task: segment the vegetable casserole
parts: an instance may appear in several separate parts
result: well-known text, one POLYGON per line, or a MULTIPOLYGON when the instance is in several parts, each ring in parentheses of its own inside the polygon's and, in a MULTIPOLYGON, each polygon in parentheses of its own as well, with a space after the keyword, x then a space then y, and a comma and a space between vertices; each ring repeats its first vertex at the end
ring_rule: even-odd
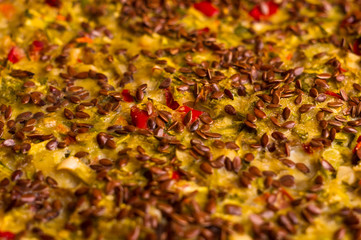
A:
POLYGON ((322 240, 361 239, 361 57, 361 0, 339 0, 214 0, 210 1, 176 0, 6 0, 0 3, 0 239, 61 239, 92 239, 97 240, 134 239, 203 239, 262 240, 271 239, 322 240))

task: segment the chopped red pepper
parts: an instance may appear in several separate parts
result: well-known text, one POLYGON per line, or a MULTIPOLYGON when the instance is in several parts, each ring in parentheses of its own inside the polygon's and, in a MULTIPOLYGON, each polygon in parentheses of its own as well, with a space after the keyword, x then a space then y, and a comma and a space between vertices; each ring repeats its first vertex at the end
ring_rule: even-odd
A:
POLYGON ((353 148, 353 153, 356 153, 359 148, 360 150, 361 146, 361 136, 359 136, 357 140, 357 143, 354 149, 353 148))
POLYGON ((361 50, 360 46, 361 44, 361 38, 360 38, 356 40, 355 41, 353 45, 353 52, 357 55, 361 56, 361 50))
POLYGON ((354 149, 353 148, 353 153, 356 153, 359 148, 360 150, 361 146, 361 142, 358 142, 354 149))
POLYGON ((41 41, 35 40, 34 42, 33 40, 32 46, 33 50, 38 52, 42 50, 44 46, 44 43, 41 41))
POLYGON ((345 69, 340 66, 339 67, 339 71, 342 72, 346 72, 349 71, 345 69))
POLYGON ((307 144, 302 144, 302 146, 305 152, 309 154, 312 154, 313 152, 309 143, 305 143, 307 144))
POLYGON ((326 91, 325 94, 339 99, 342 99, 342 97, 338 94, 334 92, 330 91, 326 91))
POLYGON ((52 7, 59 8, 61 7, 61 0, 45 0, 45 3, 50 6, 52 7))
POLYGON ((219 13, 219 10, 211 3, 207 1, 201 1, 203 2, 195 3, 193 6, 195 9, 203 13, 205 16, 210 17, 211 17, 219 13))
POLYGON ((29 52, 28 54, 30 58, 32 61, 36 61, 39 60, 40 56, 40 52, 42 51, 44 47, 44 43, 43 42, 38 40, 34 40, 30 46, 29 47, 29 52))
POLYGON ((19 49, 20 48, 14 47, 12 47, 8 54, 7 59, 14 64, 20 61, 23 56, 21 55, 23 55, 19 49))
POLYGON ((254 19, 258 21, 262 19, 266 19, 275 14, 278 10, 278 5, 272 1, 268 1, 264 3, 267 5, 268 9, 268 13, 266 14, 262 13, 261 9, 261 5, 259 4, 256 5, 249 13, 249 15, 253 17, 254 19))
POLYGON ((280 192, 281 192, 283 196, 285 196, 291 201, 295 200, 294 199, 292 195, 285 189, 284 188, 280 188, 280 192))
POLYGON ((179 180, 180 178, 180 173, 177 171, 173 171, 172 174, 171 179, 175 180, 179 180))
POLYGON ((0 239, 4 239, 8 240, 13 239, 17 236, 13 233, 8 231, 0 231, 0 239))
POLYGON ((200 29, 197 30, 197 34, 200 35, 202 35, 207 33, 211 30, 207 27, 200 29))
POLYGON ((134 98, 133 97, 130 93, 128 89, 124 89, 121 93, 124 101, 127 102, 134 102, 134 98))
POLYGON ((169 89, 165 89, 165 93, 166 103, 168 107, 174 110, 175 110, 180 106, 178 102, 174 100, 174 98, 170 90, 169 89))
POLYGON ((146 129, 147 127, 147 122, 149 118, 147 111, 143 110, 140 110, 138 107, 134 106, 131 109, 130 115, 131 115, 133 125, 139 128, 146 129))
POLYGON ((182 106, 177 109, 178 112, 182 113, 183 117, 190 111, 192 111, 192 116, 191 123, 192 123, 199 118, 199 116, 204 112, 197 110, 196 110, 185 105, 182 106))
POLYGON ((189 111, 192 111, 192 116, 191 123, 192 123, 199 118, 199 117, 203 112, 192 108, 185 105, 180 106, 178 102, 174 100, 173 96, 169 89, 165 89, 165 93, 166 101, 168 107, 174 110, 177 110, 177 112, 181 113, 183 118, 189 111))

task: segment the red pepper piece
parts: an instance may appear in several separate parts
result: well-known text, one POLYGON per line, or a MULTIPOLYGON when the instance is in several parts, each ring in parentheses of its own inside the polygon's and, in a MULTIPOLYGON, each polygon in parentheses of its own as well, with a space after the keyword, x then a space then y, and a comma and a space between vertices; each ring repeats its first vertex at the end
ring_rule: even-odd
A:
POLYGON ((349 71, 345 69, 340 66, 338 67, 340 68, 338 68, 340 72, 346 72, 349 71))
POLYGON ((44 43, 40 41, 36 40, 32 43, 33 50, 38 52, 42 50, 44 46, 44 43))
POLYGON ((14 64, 20 61, 22 57, 22 55, 17 47, 12 47, 8 54, 7 59, 14 64))
POLYGON ((177 110, 177 112, 182 113, 183 118, 189 111, 192 111, 192 116, 191 123, 198 119, 199 117, 203 112, 192 108, 185 105, 181 106, 180 106, 178 102, 174 100, 173 96, 169 89, 165 89, 165 93, 166 101, 168 107, 174 110, 177 110))
POLYGON ((34 40, 30 46, 29 45, 29 50, 28 54, 30 58, 32 61, 36 61, 39 60, 40 56, 39 52, 40 53, 43 49, 44 48, 44 44, 43 42, 38 40, 34 40))
POLYGON ((255 20, 259 21, 262 15, 262 14, 258 5, 256 5, 249 13, 249 15, 255 19, 255 20))
POLYGON ((146 129, 147 127, 147 122, 149 118, 147 111, 143 110, 141 110, 135 106, 133 106, 130 113, 133 125, 139 128, 146 129))
POLYGON ((59 8, 61 7, 61 0, 45 0, 45 3, 50 6, 52 7, 59 8))
POLYGON ((267 4, 269 8, 269 12, 267 16, 268 17, 273 15, 277 13, 279 7, 278 4, 274 3, 273 1, 269 1, 267 4))
POLYGON ((326 91, 325 94, 339 99, 342 99, 342 97, 338 94, 334 92, 330 91, 326 91))
POLYGON ((195 3, 193 6, 195 9, 203 13, 205 16, 210 17, 211 17, 219 13, 219 10, 211 3, 207 1, 201 1, 203 2, 195 3))
POLYGON ((359 148, 360 150, 361 146, 361 142, 358 142, 354 149, 353 148, 353 153, 356 153, 359 148))
POLYGON ((127 102, 134 102, 134 98, 133 97, 130 93, 128 89, 124 89, 121 93, 124 101, 127 102))
POLYGON ((285 196, 291 201, 295 200, 294 199, 292 195, 285 189, 284 188, 280 188, 280 192, 281 192, 283 196, 285 196))
POLYGON ((200 29, 197 30, 197 34, 200 35, 202 35, 207 33, 211 30, 207 27, 200 29))
POLYGON ((359 148, 360 150, 361 146, 361 135, 360 135, 357 140, 357 143, 354 149, 353 148, 353 153, 356 153, 359 148))
POLYGON ((171 179, 177 180, 177 182, 180 178, 180 173, 177 171, 173 171, 172 174, 171 179))
POLYGON ((266 14, 264 14, 262 13, 260 4, 257 4, 249 13, 249 15, 253 17, 254 19, 258 21, 262 19, 266 19, 275 14, 278 10, 278 5, 272 1, 269 1, 265 3, 267 5, 269 12, 266 14))
POLYGON ((312 154, 313 152, 309 143, 305 143, 307 144, 302 144, 302 146, 305 152, 309 154, 312 154))
POLYGON ((0 238, 2 239, 11 240, 9 239, 14 239, 16 235, 14 233, 7 231, 0 231, 0 238))
POLYGON ((182 113, 183 117, 190 111, 192 111, 192 116, 191 123, 192 123, 199 118, 199 116, 204 112, 197 110, 196 110, 185 105, 182 106, 177 109, 178 112, 182 113))
POLYGON ((175 110, 180 106, 178 102, 174 100, 173 96, 170 90, 169 89, 165 89, 165 93, 166 103, 168 107, 174 110, 175 110))

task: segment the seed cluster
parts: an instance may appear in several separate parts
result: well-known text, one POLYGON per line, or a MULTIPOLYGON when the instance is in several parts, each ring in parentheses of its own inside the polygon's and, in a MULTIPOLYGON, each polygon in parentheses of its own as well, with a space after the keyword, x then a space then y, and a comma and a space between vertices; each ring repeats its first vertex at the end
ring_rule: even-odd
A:
POLYGON ((361 139, 359 135, 361 107, 360 84, 361 26, 360 1, 323 1, 318 4, 301 1, 207 1, 203 2, 185 1, 132 0, 128 1, 74 1, 46 0, 39 9, 29 3, 18 9, 17 28, 8 26, 7 31, 12 31, 8 53, 2 54, 0 106, 0 214, 10 218, 19 214, 27 216, 17 224, 0 221, 0 238, 3 230, 15 232, 8 238, 36 237, 42 239, 227 239, 231 236, 248 236, 254 239, 289 239, 312 232, 315 239, 324 233, 325 238, 344 239, 345 235, 361 240, 360 179, 361 139), (36 26, 38 15, 47 19, 47 25, 36 26), (29 40, 17 42, 25 31, 29 40), (321 234, 315 230, 325 228, 321 234))

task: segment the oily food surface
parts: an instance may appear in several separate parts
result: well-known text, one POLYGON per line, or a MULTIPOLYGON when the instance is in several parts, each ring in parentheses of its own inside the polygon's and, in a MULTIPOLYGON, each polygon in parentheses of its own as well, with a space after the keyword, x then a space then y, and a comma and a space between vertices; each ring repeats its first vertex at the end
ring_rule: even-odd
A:
POLYGON ((361 156, 360 119, 361 107, 360 96, 361 14, 361 1, 211 1, 89 1, 34 0, 30 1, 1 1, 0 6, 0 61, 1 65, 0 118, 0 238, 9 239, 193 239, 361 239, 360 161, 361 156))

